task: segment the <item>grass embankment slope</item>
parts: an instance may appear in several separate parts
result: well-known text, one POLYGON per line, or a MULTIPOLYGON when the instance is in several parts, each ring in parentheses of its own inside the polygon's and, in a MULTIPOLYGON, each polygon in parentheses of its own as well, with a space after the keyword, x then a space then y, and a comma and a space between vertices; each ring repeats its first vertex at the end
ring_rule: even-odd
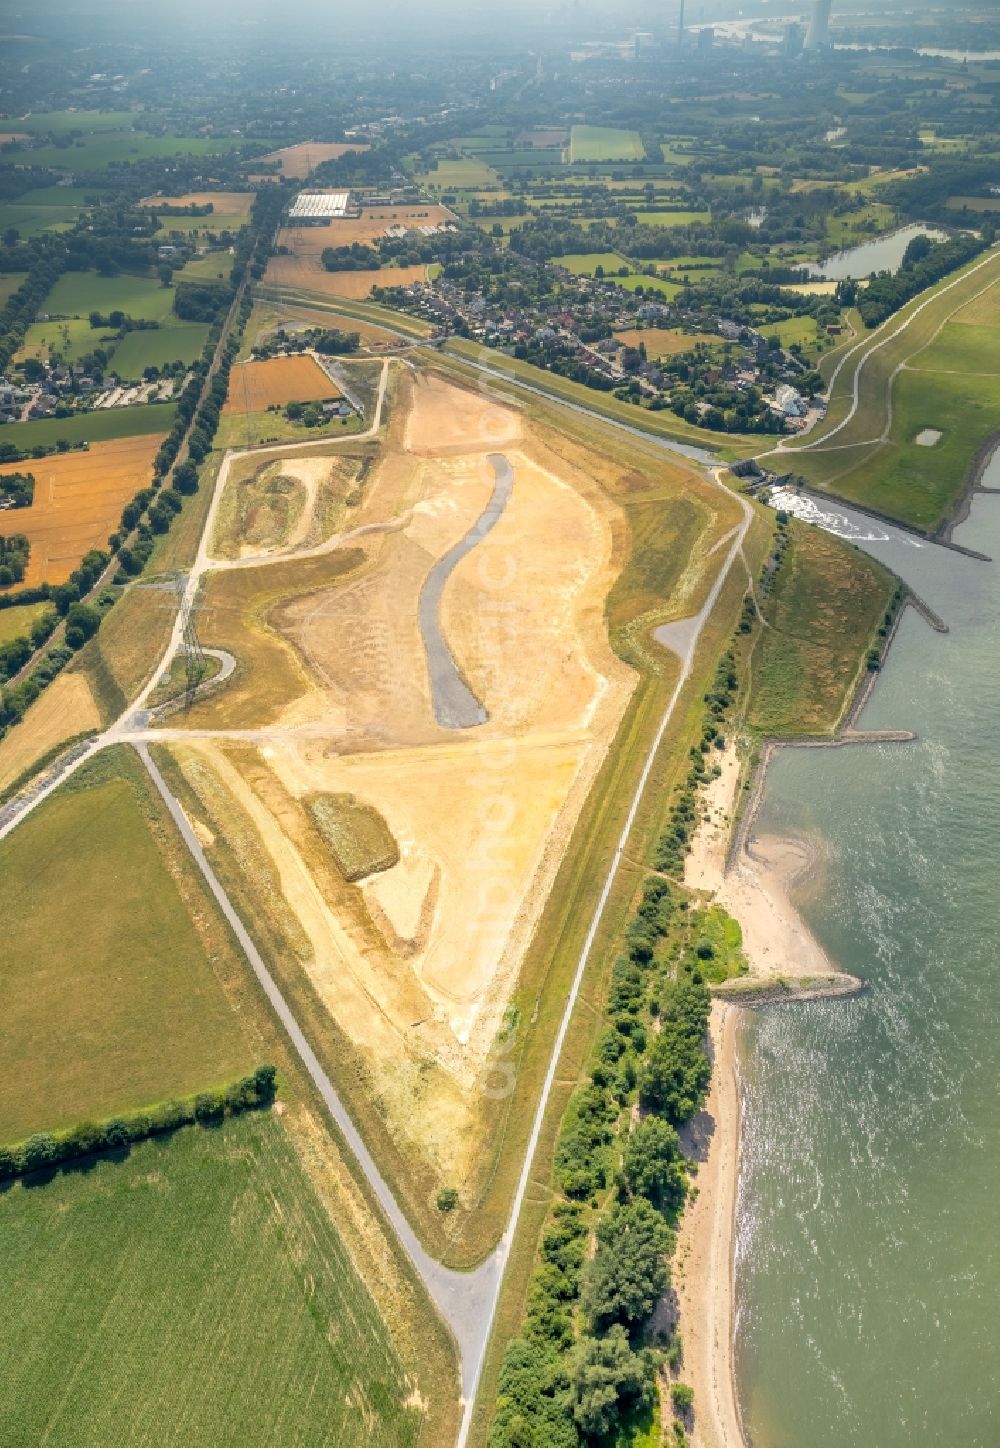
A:
POLYGON ((403 1400, 418 1393, 420 1441, 443 1447, 454 1439, 457 1392, 453 1348, 340 1142, 139 763, 129 750, 117 749, 100 756, 21 824, 0 848, 0 893, 8 944, 0 979, 8 1047, 0 1093, 0 1143, 222 1084, 264 1059, 277 1064, 281 1091, 274 1116, 234 1119, 213 1132, 194 1128, 137 1148, 124 1165, 105 1159, 5 1195, 0 1290, 24 1312, 25 1328, 7 1334, 0 1350, 0 1403, 24 1442, 102 1443, 123 1432, 129 1441, 219 1442, 222 1422, 240 1424, 240 1441, 273 1443, 276 1406, 295 1415, 296 1442, 350 1442, 355 1420, 373 1442, 415 1442, 403 1400), (75 1379, 72 1401, 60 1386, 75 1379))
POLYGON ((932 535, 949 522, 970 480, 977 454, 1000 426, 1000 329, 993 324, 1000 315, 1000 252, 994 251, 910 304, 869 337, 845 363, 834 386, 827 423, 821 435, 773 460, 791 467, 812 485, 932 535), (927 428, 942 433, 936 445, 922 446, 915 440, 927 428), (858 407, 844 426, 851 409, 859 364, 858 407))
POLYGON ((98 1159, 39 1186, 14 1185, 5 1195, 0 1233, 0 1292, 8 1306, 0 1359, 0 1406, 7 1442, 92 1445, 120 1442, 197 1445, 295 1443, 409 1445, 419 1441, 422 1415, 405 1404, 411 1389, 383 1324, 273 1110, 227 1121, 213 1130, 190 1127, 135 1147, 125 1162, 98 1159))
POLYGON ((879 631, 888 629, 886 617, 898 582, 884 567, 841 539, 791 519, 786 544, 772 573, 764 569, 770 581, 759 606, 765 622, 756 626, 747 659, 746 725, 753 731, 772 736, 830 736, 838 729, 865 670, 868 652, 881 642, 879 631))

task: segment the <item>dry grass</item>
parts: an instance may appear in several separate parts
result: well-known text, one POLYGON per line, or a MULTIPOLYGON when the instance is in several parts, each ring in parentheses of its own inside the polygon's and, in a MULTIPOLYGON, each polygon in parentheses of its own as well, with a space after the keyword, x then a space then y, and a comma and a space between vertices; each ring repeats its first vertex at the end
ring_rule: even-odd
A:
POLYGON ((345 881, 352 883, 392 868, 400 859, 399 847, 384 818, 376 809, 348 793, 311 796, 306 802, 309 811, 337 866, 345 881))
MULTIPOLYGON (((202 219, 208 227, 217 216, 248 216, 255 198, 253 192, 206 191, 185 193, 177 196, 150 196, 142 199, 138 205, 154 209, 166 206, 179 207, 213 205, 213 214, 202 219)), ((168 225, 173 218, 166 216, 163 221, 168 225)))
POLYGON ((99 729, 103 720, 86 679, 80 673, 60 674, 28 710, 21 723, 11 730, 0 742, 0 791, 6 790, 41 759, 60 744, 84 732, 99 729))
POLYGON ((645 345, 647 356, 652 360, 669 357, 693 350, 696 345, 718 345, 724 342, 723 338, 715 334, 688 334, 675 329, 648 328, 646 329, 622 331, 615 334, 616 338, 629 347, 638 348, 641 343, 645 345))
POLYGON ((64 582, 90 549, 107 547, 107 538, 116 528, 123 505, 151 481, 153 461, 162 439, 162 433, 93 444, 88 450, 69 452, 0 467, 0 474, 29 470, 36 479, 32 506, 0 513, 0 535, 26 534, 32 546, 24 584, 33 587, 43 582, 53 584, 64 582))
POLYGON ((343 395, 312 356, 297 355, 237 364, 231 371, 228 397, 224 409, 224 414, 261 412, 272 406, 283 406, 292 401, 335 400, 343 395))
POLYGON ((304 142, 266 154, 257 160, 262 163, 270 164, 278 163, 281 176, 294 179, 305 179, 323 162, 338 159, 351 151, 364 151, 370 148, 365 144, 304 142))
POLYGON ((284 255, 273 256, 269 262, 263 283, 268 286, 357 300, 367 298, 375 287, 403 286, 426 279, 427 266, 390 267, 369 271, 327 272, 322 264, 320 253, 331 243, 325 230, 316 233, 309 244, 298 243, 294 252, 284 255), (318 237, 324 238, 318 249, 313 249, 318 237))

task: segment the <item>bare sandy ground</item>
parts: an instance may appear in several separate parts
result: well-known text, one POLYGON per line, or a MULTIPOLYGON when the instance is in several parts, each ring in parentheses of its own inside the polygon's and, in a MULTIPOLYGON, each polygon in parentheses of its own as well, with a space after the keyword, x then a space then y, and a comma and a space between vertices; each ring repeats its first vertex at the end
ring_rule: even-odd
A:
MULTIPOLYGON (((252 745, 198 737, 179 751, 187 775, 206 807, 205 825, 241 859, 330 1017, 368 1061, 386 1122, 398 1141, 461 1186, 487 1147, 471 1128, 497 1032, 574 826, 624 713, 637 676, 610 650, 603 605, 619 565, 624 530, 618 508, 598 484, 553 454, 518 412, 481 393, 408 370, 390 422, 391 435, 349 520, 367 561, 350 576, 273 604, 248 626, 246 646, 252 652, 257 626, 295 648, 305 688, 252 745), (419 592, 431 568, 477 522, 493 492, 492 451, 503 452, 514 472, 513 493, 497 526, 455 569, 442 596, 441 625, 460 668, 488 712, 488 722, 475 730, 444 730, 435 717, 418 617, 419 592), (349 793, 379 811, 400 848, 398 865, 351 886, 337 878, 305 807, 315 793, 349 793)), ((279 551, 287 558, 307 519, 316 482, 300 458, 275 461, 306 488, 305 508, 279 551)))
POLYGON ((685 1209, 675 1263, 674 1284, 678 1299, 679 1323, 684 1352, 682 1378, 695 1389, 695 1421, 691 1441, 695 1448, 746 1448, 739 1417, 733 1374, 733 1224, 738 1181, 740 1116, 736 1069, 736 1040, 740 1011, 732 1005, 714 1002, 710 1027, 714 1056, 714 1066, 709 1099, 692 1126, 701 1162, 696 1178, 697 1196, 685 1209))
MULTIPOLYGON (((733 1337, 734 1313, 733 1261, 735 1208, 740 1156, 740 1115, 737 1066, 738 1006, 715 1001, 710 1028, 714 1062, 711 1091, 706 1107, 694 1124, 698 1195, 685 1211, 679 1236, 676 1283, 684 1354, 683 1377, 695 1391, 694 1448, 746 1448, 735 1387, 733 1337)), ((802 839, 752 834, 749 846, 727 870, 725 867, 741 770, 736 748, 731 742, 721 761, 722 774, 705 789, 706 818, 701 822, 685 867, 685 883, 712 895, 740 922, 751 979, 766 982, 778 977, 794 982, 838 972, 792 903, 790 891, 817 862, 816 849, 802 839)))

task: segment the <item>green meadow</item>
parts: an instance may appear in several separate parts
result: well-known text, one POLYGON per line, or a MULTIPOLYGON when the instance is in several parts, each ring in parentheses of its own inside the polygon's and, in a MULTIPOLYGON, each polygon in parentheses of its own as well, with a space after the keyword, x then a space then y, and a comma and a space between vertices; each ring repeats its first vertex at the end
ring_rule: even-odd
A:
POLYGON ((229 1119, 217 1128, 188 1127, 134 1147, 125 1160, 92 1159, 43 1183, 9 1186, 0 1205, 0 1294, 7 1306, 0 1346, 0 1413, 5 1444, 100 1448, 113 1443, 205 1448, 293 1443, 306 1448, 408 1448, 419 1439, 423 1416, 406 1404, 411 1390, 387 1331, 299 1161, 276 1110, 229 1119))

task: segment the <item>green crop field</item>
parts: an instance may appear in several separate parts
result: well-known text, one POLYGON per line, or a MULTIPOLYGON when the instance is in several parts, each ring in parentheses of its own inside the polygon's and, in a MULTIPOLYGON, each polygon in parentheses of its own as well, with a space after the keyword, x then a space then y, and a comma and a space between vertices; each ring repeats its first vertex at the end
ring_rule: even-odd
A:
POLYGON ((193 1126, 134 1147, 125 1162, 100 1159, 41 1185, 12 1187, 4 1197, 0 1242, 0 1292, 7 1306, 0 1350, 0 1414, 6 1444, 83 1448, 119 1443, 215 1448, 221 1444, 404 1448, 418 1441, 422 1416, 405 1403, 411 1389, 380 1317, 301 1166, 276 1112, 232 1118, 213 1131, 193 1126))
POLYGON ((66 363, 75 363, 98 347, 112 352, 117 344, 117 335, 106 327, 92 328, 87 318, 70 317, 58 320, 30 323, 22 346, 17 354, 18 362, 27 356, 46 359, 57 353, 66 363))
POLYGON ((208 323, 181 323, 154 330, 128 332, 115 349, 112 365, 115 372, 122 380, 140 379, 145 368, 178 361, 189 364, 196 360, 204 347, 210 329, 208 323))
POLYGON ((84 175, 101 171, 109 167, 148 158, 165 159, 181 155, 204 156, 224 153, 243 144, 243 137, 205 138, 174 135, 154 136, 139 131, 125 129, 85 135, 64 145, 43 145, 13 152, 11 158, 41 166, 84 175))
POLYGON ((635 131, 606 127, 583 125, 572 126, 569 154, 570 162, 638 161, 643 159, 645 153, 639 133, 635 131))
POLYGON ((29 201, 0 204, 0 231, 16 230, 22 239, 29 239, 47 230, 67 230, 74 224, 79 214, 79 207, 71 205, 60 207, 48 205, 34 205, 29 201))
POLYGON ((228 281, 233 265, 233 258, 228 251, 220 250, 193 259, 187 263, 179 273, 175 273, 174 282, 182 282, 208 280, 217 280, 228 281))
POLYGON ((652 277, 642 274, 634 274, 626 278, 610 278, 614 283, 629 291, 635 292, 641 287, 646 293, 655 292, 668 299, 673 299, 682 289, 679 283, 666 280, 660 277, 652 277))
POLYGON ((34 621, 50 609, 51 605, 44 603, 15 606, 0 610, 0 645, 17 637, 28 634, 34 621))
POLYGON ((0 1015, 4 1022, 4 1069, 0 1077, 0 1143, 17 1141, 36 1130, 60 1128, 227 1082, 253 1065, 238 1017, 231 1009, 219 979, 241 968, 235 949, 209 903, 204 887, 135 757, 123 749, 101 757, 38 809, 0 847, 0 917, 4 922, 4 947, 0 972, 0 1015))
POLYGON ((173 423, 176 409, 173 404, 161 403, 89 412, 62 419, 54 417, 7 425, 0 436, 20 449, 29 449, 37 445, 51 446, 62 440, 72 444, 79 442, 95 443, 126 437, 168 433, 173 423))
POLYGON ((464 156, 460 158, 443 158, 438 160, 433 170, 423 174, 418 178, 420 183, 441 190, 466 189, 496 186, 499 179, 496 172, 477 158, 464 156))
POLYGON ((131 126, 135 118, 131 111, 121 111, 115 112, 72 109, 52 112, 33 112, 8 123, 12 130, 35 136, 42 136, 50 133, 57 136, 76 131, 86 134, 121 130, 131 126))
POLYGON ((680 211, 641 211, 636 213, 638 224, 646 226, 663 228, 667 229, 699 223, 708 223, 711 219, 711 213, 707 211, 701 211, 679 210, 680 211))
POLYGON ((124 273, 111 277, 100 276, 95 272, 71 272, 63 273, 47 296, 41 309, 51 316, 88 317, 93 310, 106 315, 113 310, 119 310, 136 320, 166 321, 172 314, 173 290, 162 286, 156 278, 124 273))
POLYGON ((630 269, 629 264, 624 257, 616 253, 571 254, 555 258, 555 264, 563 267, 575 275, 594 275, 599 265, 606 274, 617 273, 622 266, 630 269))

